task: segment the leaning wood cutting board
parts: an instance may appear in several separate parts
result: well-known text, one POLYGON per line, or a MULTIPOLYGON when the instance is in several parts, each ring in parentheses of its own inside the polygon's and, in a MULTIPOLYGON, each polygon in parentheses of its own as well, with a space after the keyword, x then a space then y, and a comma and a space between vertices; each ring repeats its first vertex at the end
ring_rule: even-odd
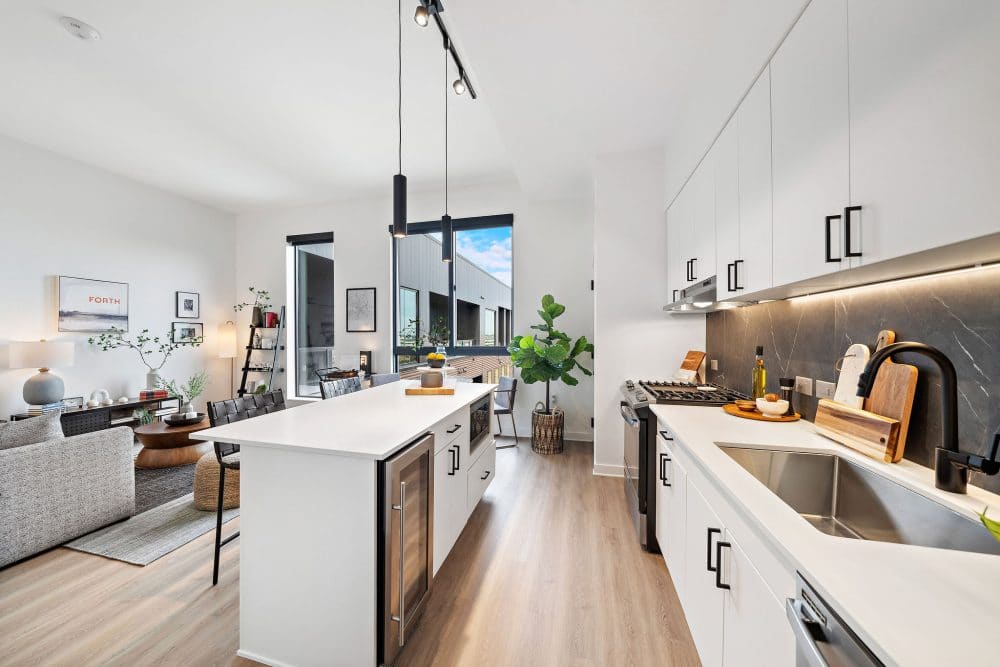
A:
POLYGON ((821 399, 818 403, 814 424, 817 430, 822 434, 870 457, 889 463, 895 459, 900 426, 900 421, 862 410, 849 407, 827 399, 821 399))
POLYGON ((679 370, 675 376, 677 379, 689 382, 697 382, 700 369, 706 355, 704 351, 689 350, 686 355, 681 365, 679 370))
MULTIPOLYGON (((864 402, 864 409, 869 412, 899 421, 900 426, 897 445, 893 453, 892 462, 897 462, 903 457, 914 396, 918 378, 918 369, 913 365, 893 363, 891 359, 887 359, 879 369, 871 394, 864 402)), ((875 351, 895 342, 895 333, 890 330, 884 330, 879 333, 875 351)))

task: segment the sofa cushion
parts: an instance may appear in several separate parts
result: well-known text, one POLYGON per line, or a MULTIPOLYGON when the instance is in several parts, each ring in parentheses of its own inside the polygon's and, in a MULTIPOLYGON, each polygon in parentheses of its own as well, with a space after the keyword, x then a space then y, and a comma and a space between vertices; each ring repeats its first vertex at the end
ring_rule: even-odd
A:
POLYGON ((8 449, 55 439, 60 439, 64 437, 61 422, 61 415, 58 411, 40 416, 12 422, 0 424, 0 449, 8 449))

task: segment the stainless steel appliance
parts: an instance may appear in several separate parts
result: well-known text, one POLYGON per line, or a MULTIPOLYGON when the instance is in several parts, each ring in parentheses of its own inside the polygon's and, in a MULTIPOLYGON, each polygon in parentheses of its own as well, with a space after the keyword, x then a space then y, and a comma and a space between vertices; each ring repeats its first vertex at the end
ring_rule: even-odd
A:
POLYGON ((487 441, 490 434, 490 425, 491 409, 493 397, 491 393, 473 403, 470 407, 470 456, 475 453, 480 445, 487 441))
POLYGON ((884 665, 839 617, 805 579, 798 575, 797 598, 786 600, 786 612, 796 640, 796 667, 857 667, 884 665))
MULTIPOLYGON (((656 469, 656 419, 647 406, 651 404, 722 405, 746 396, 738 392, 713 384, 695 384, 682 382, 645 380, 637 383, 628 379, 621 387, 620 411, 624 422, 624 440, 623 461, 626 497, 641 546, 649 552, 660 553, 660 548, 655 535, 656 517, 655 497, 656 469)), ((663 438, 672 439, 670 433, 664 433, 663 438)))
POLYGON ((423 611, 433 580, 433 567, 434 436, 427 433, 378 466, 380 524, 378 534, 379 571, 378 622, 379 637, 378 660, 379 665, 391 665, 400 649, 405 645, 412 627, 423 611))
MULTIPOLYGON (((752 304, 756 301, 734 299, 732 295, 742 289, 741 280, 741 268, 742 260, 738 260, 735 264, 728 265, 726 292, 722 295, 718 295, 717 276, 711 276, 684 289, 672 290, 672 302, 662 308, 666 312, 682 314, 699 314, 718 311, 752 304)), ((689 260, 689 280, 693 280, 691 270, 691 264, 689 260)))

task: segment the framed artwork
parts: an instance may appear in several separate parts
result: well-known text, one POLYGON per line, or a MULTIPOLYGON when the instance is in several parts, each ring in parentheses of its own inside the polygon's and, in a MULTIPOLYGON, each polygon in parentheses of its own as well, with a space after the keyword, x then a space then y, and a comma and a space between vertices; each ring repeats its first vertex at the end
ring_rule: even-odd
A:
POLYGON ((65 276, 58 276, 58 332, 104 332, 115 328, 125 331, 129 329, 129 285, 124 283, 65 276))
POLYGON ((376 332, 376 288, 347 288, 346 293, 346 306, 347 324, 345 329, 349 332, 376 332))
POLYGON ((200 317, 200 293, 176 291, 176 317, 196 319, 200 317))
POLYGON ((194 343, 202 341, 204 336, 202 323, 194 322, 172 322, 172 340, 174 343, 185 344, 194 343))

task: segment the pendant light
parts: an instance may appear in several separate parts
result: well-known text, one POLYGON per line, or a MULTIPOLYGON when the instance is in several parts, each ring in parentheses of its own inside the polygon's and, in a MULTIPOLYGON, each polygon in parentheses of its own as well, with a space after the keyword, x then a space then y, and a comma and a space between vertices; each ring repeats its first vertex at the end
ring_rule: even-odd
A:
POLYGON ((405 238, 407 234, 407 178, 402 172, 402 8, 402 0, 398 0, 398 126, 399 130, 398 141, 398 172, 393 178, 393 211, 392 234, 393 238, 405 238))
POLYGON ((447 90, 448 76, 448 62, 450 47, 449 40, 445 38, 444 47, 444 74, 445 92, 444 96, 445 102, 444 110, 445 128, 444 136, 445 140, 445 208, 441 223, 442 262, 451 263, 454 258, 454 236, 452 219, 448 213, 448 105, 449 95, 447 90))

